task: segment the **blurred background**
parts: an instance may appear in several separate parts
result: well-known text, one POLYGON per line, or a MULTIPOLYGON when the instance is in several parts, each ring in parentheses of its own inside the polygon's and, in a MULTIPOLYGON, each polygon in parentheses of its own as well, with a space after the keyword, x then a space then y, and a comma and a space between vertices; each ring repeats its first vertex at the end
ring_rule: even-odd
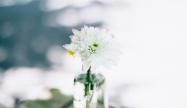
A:
MULTIPOLYGON (((107 79, 107 85, 109 104, 115 108, 187 108, 187 73, 187 23, 187 1, 183 0, 0 0, 0 108, 17 108, 22 101, 28 101, 37 105, 32 108, 59 108, 55 107, 45 106, 41 107, 40 103, 34 103, 37 100, 49 100, 54 94, 59 95, 70 96, 65 99, 69 99, 73 93, 73 78, 76 72, 81 69, 80 61, 67 56, 62 45, 70 42, 69 37, 72 33, 73 28, 79 29, 85 25, 106 28, 110 30, 116 37, 121 44, 117 47, 123 51, 118 64, 112 68, 102 71, 107 79)), ((29 107, 21 107, 24 108, 31 108, 29 107)))

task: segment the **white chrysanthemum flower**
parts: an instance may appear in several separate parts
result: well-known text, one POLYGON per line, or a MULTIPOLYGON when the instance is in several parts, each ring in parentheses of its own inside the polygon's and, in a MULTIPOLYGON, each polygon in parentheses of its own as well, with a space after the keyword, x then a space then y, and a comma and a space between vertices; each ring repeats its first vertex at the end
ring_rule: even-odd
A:
POLYGON ((75 30, 73 30, 73 34, 71 37, 71 43, 64 46, 68 51, 67 51, 69 55, 79 55, 81 58, 83 62, 88 62, 90 63, 92 67, 97 65, 108 65, 109 61, 110 62, 114 63, 114 59, 116 58, 116 53, 117 55, 116 49, 113 45, 114 41, 114 39, 113 35, 106 30, 93 27, 89 27, 85 26, 85 27, 80 30, 81 31, 75 30))

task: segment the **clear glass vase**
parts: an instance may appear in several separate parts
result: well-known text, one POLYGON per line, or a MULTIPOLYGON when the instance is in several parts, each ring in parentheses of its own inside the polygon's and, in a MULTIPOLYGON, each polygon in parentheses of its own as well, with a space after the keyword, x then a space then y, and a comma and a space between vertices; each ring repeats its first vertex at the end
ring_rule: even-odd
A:
POLYGON ((83 68, 83 72, 79 73, 75 78, 74 81, 74 108, 107 108, 106 96, 105 89, 106 84, 105 78, 102 74, 98 73, 93 73, 90 66, 89 69, 85 70, 83 68))

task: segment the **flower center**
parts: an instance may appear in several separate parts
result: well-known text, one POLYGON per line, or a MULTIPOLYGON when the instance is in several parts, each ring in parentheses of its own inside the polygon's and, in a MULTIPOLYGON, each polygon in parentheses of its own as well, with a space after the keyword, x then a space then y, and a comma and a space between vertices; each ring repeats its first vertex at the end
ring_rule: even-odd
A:
POLYGON ((98 44, 96 43, 93 44, 94 47, 98 47, 98 44))
POLYGON ((96 51, 99 46, 97 43, 93 43, 92 45, 89 45, 88 49, 90 52, 90 54, 96 53, 96 51))

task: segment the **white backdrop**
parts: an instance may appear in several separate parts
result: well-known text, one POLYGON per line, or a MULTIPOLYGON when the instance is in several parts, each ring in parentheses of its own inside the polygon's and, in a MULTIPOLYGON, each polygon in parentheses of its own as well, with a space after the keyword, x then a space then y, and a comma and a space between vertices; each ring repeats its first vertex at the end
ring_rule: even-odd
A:
MULTIPOLYGON (((128 86, 126 88, 123 92, 123 94, 121 97, 121 103, 127 107, 138 108, 187 108, 187 84, 186 86, 187 78, 187 1, 183 0, 130 0, 125 2, 129 3, 129 7, 123 9, 110 16, 111 20, 107 22, 111 29, 118 33, 119 39, 125 44, 118 48, 123 49, 125 53, 120 63, 120 65, 115 73, 114 73, 110 73, 111 80, 114 80, 114 74, 115 74, 115 80, 119 80, 118 82, 128 86)), ((109 92, 113 92, 116 90, 112 90, 109 92)))

